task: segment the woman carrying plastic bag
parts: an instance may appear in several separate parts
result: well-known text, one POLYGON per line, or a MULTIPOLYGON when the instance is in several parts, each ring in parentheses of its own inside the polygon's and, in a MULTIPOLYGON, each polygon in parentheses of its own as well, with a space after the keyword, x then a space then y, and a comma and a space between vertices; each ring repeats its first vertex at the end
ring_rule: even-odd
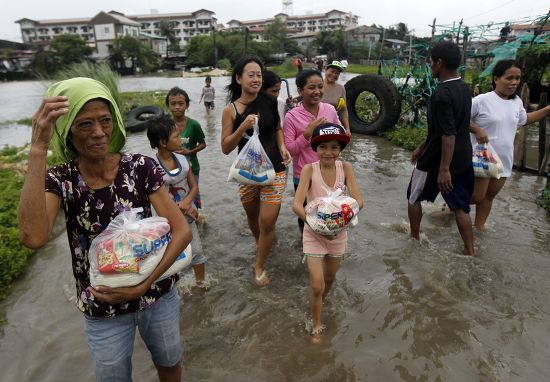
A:
POLYGON ((255 239, 256 247, 256 259, 254 269, 254 281, 259 286, 267 285, 269 281, 264 266, 275 237, 275 228, 286 183, 286 166, 290 161, 291 157, 285 145, 278 112, 276 99, 261 91, 262 83, 263 64, 257 57, 249 56, 241 59, 233 67, 231 81, 227 88, 229 103, 223 111, 222 119, 221 148, 223 153, 228 155, 236 149, 246 157, 241 163, 237 158, 239 165, 251 164, 260 165, 250 167, 248 172, 244 170, 239 176, 236 166, 232 171, 242 182, 239 186, 240 201, 246 213, 249 227, 255 239), (275 176, 271 181, 269 171, 265 166, 266 161, 258 155, 263 151, 271 163, 275 176), (245 150, 245 146, 252 145, 257 138, 262 149, 245 150), (256 135, 254 132, 256 123, 258 127, 256 135), (251 180, 256 184, 244 183, 251 180))
POLYGON ((477 143, 473 148, 473 154, 472 163, 474 170, 475 177, 488 178, 492 178, 499 179, 504 173, 504 167, 498 155, 490 143, 477 143))

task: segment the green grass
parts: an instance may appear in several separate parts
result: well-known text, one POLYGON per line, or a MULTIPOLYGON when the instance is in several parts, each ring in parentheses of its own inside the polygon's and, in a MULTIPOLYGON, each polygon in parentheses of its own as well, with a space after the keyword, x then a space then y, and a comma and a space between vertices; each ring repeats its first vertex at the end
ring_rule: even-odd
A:
POLYGON ((396 145, 404 148, 411 151, 413 150, 421 143, 425 140, 427 133, 427 127, 425 126, 412 127, 408 126, 396 125, 395 127, 387 131, 382 133, 381 135, 387 138, 391 142, 396 145))
POLYGON ((378 67, 376 66, 372 66, 356 64, 350 63, 347 68, 346 71, 350 73, 367 74, 377 74, 378 72, 378 67))
POLYGON ((119 104, 119 108, 124 117, 129 110, 141 106, 149 105, 153 105, 158 106, 162 108, 166 111, 165 102, 166 91, 149 91, 145 92, 130 92, 120 93, 121 104, 119 104))
POLYGON ((297 73, 297 69, 293 64, 292 66, 292 62, 291 58, 286 60, 282 64, 275 66, 268 66, 267 69, 272 71, 276 73, 279 77, 284 78, 291 78, 296 77, 297 73))

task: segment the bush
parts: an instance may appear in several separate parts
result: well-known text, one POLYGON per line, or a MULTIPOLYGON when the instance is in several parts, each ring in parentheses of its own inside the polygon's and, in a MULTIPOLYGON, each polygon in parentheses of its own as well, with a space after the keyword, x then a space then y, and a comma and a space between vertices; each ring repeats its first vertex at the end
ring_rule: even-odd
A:
POLYGON ((109 90, 111 94, 119 106, 121 105, 121 100, 118 87, 119 75, 111 69, 109 65, 105 64, 95 64, 87 62, 74 64, 65 69, 57 71, 53 79, 59 81, 77 77, 86 77, 91 78, 103 83, 109 90))
POLYGON ((218 68, 225 70, 231 70, 232 68, 232 66, 230 60, 226 58, 220 60, 218 60, 217 65, 218 68))
POLYGON ((549 177, 546 188, 542 190, 541 194, 537 199, 537 204, 541 207, 548 211, 550 214, 550 179, 549 177))
MULTIPOLYGON (((23 184, 23 178, 13 168, 3 165, 0 169, 0 300, 4 299, 7 295, 10 287, 13 282, 24 273, 29 256, 34 252, 22 246, 19 242, 19 235, 17 227, 17 207, 19 200, 20 191, 23 184)), ((8 150, 11 152, 14 148, 0 150, 3 158, 8 155, 8 150)))

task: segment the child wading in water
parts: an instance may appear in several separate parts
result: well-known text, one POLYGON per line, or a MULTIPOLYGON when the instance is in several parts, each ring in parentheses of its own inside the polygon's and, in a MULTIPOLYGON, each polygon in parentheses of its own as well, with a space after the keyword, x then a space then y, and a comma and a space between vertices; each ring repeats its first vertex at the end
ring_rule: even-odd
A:
MULTIPOLYGON (((330 123, 318 125, 312 132, 310 143, 319 160, 303 167, 293 205, 294 212, 305 222, 306 216, 304 201, 307 197, 308 203, 318 197, 327 196, 327 190, 334 191, 338 188, 342 189, 347 188, 350 196, 356 200, 361 210, 363 206, 363 200, 351 164, 338 160, 340 153, 351 139, 342 126, 330 123)), ((313 324, 312 334, 314 342, 319 342, 324 328, 321 322, 321 312, 323 303, 333 283, 347 245, 347 233, 345 229, 334 236, 325 236, 315 233, 306 223, 303 233, 303 249, 310 277, 309 297, 313 324)))
MULTIPOLYGON (((166 96, 165 103, 171 113, 179 133, 183 145, 177 151, 177 153, 184 155, 188 158, 193 175, 194 175, 197 186, 199 188, 199 181, 200 165, 197 156, 198 152, 206 148, 205 136, 199 122, 186 116, 185 113, 189 106, 190 100, 187 92, 177 87, 171 88, 166 96)), ((198 209, 202 208, 202 202, 199 189, 193 201, 198 209)))
POLYGON ((199 102, 200 102, 204 99, 204 104, 206 111, 207 115, 211 114, 210 113, 210 110, 214 110, 215 106, 214 102, 215 98, 215 89, 211 84, 212 80, 210 76, 205 77, 205 85, 202 90, 201 95, 199 102))
POLYGON ((197 286, 204 287, 206 257, 204 256, 201 242, 196 223, 198 216, 198 212, 194 205, 193 200, 198 192, 198 186, 192 173, 188 162, 185 156, 177 153, 181 146, 181 139, 175 123, 169 116, 164 116, 152 121, 150 126, 147 131, 147 136, 153 149, 157 149, 157 158, 159 163, 165 172, 164 177, 165 184, 175 203, 186 217, 193 236, 191 243, 192 255, 192 260, 191 265, 194 271, 197 286))

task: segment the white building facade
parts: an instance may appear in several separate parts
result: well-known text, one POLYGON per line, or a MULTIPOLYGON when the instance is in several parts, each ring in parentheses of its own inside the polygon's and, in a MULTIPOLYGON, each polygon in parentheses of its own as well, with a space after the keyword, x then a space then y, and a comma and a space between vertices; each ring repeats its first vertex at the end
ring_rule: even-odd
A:
POLYGON ((128 16, 116 11, 102 12, 91 18, 43 20, 35 20, 24 18, 16 21, 20 26, 23 43, 34 45, 46 45, 57 36, 63 34, 79 35, 94 51, 94 57, 101 59, 109 55, 108 48, 117 37, 130 36, 144 40, 152 38, 151 45, 156 52, 161 55, 166 55, 166 45, 158 41, 160 33, 159 25, 162 20, 168 21, 174 30, 180 47, 184 48, 192 37, 203 34, 209 34, 216 25, 215 13, 205 9, 201 9, 195 12, 170 14, 155 14, 128 16))
POLYGON ((348 29, 358 26, 358 16, 350 12, 344 12, 337 10, 332 10, 321 14, 299 15, 292 16, 284 13, 280 13, 271 18, 255 20, 232 20, 228 22, 228 29, 233 30, 241 30, 247 28, 251 37, 258 41, 263 41, 263 33, 266 27, 270 24, 278 17, 287 28, 289 36, 294 37, 298 35, 306 36, 327 30, 348 29))
POLYGON ((214 16, 215 12, 203 9, 194 12, 186 13, 156 14, 139 15, 127 16, 141 24, 141 32, 155 36, 160 36, 160 31, 159 26, 162 20, 169 22, 174 31, 180 47, 185 47, 191 38, 198 35, 204 35, 209 34, 216 25, 217 20, 214 16))

